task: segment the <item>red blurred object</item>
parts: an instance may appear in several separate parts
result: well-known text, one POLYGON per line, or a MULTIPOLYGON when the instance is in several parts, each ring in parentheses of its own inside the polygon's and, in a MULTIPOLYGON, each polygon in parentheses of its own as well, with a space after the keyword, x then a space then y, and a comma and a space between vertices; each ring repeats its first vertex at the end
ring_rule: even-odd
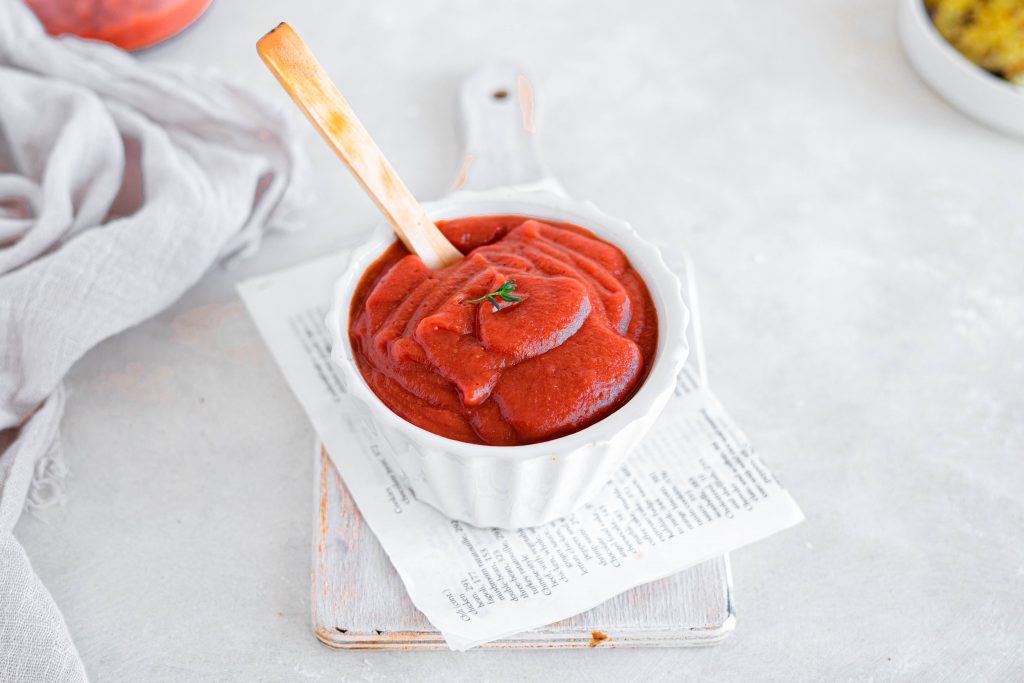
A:
POLYGON ((137 50, 156 44, 178 33, 194 22, 207 8, 212 0, 25 0, 40 19, 47 32, 52 35, 73 34, 81 37, 105 41, 127 50, 137 50))

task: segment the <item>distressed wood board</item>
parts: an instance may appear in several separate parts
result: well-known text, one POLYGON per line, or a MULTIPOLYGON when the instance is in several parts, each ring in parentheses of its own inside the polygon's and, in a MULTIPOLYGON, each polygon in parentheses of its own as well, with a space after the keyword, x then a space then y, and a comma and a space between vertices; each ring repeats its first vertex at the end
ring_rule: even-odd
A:
MULTIPOLYGON (((316 452, 317 490, 318 500, 313 555, 312 590, 313 621, 317 637, 329 646, 341 649, 445 649, 445 640, 411 602, 399 578, 374 535, 370 532, 325 449, 321 445, 316 452)), ((735 623, 728 558, 724 556, 661 580, 637 587, 575 617, 481 646, 487 648, 671 647, 707 645, 719 641, 730 633, 735 623)), ((540 162, 533 115, 533 89, 526 77, 507 66, 484 64, 464 82, 460 94, 466 151, 465 160, 456 188, 483 189, 509 185, 546 187, 550 192, 565 193, 540 162)), ((707 382, 692 262, 676 248, 663 250, 682 282, 682 296, 692 311, 687 333, 691 351, 689 364, 702 382, 707 382)))

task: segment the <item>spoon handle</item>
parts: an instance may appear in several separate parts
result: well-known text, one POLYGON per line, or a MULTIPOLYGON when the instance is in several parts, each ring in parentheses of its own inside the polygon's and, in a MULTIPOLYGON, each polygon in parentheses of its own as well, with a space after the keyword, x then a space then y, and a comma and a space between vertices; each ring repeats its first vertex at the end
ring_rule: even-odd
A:
POLYGON ((433 270, 443 268, 461 259, 462 255, 445 237, 429 218, 391 166, 323 68, 296 32, 286 23, 282 23, 257 42, 257 51, 270 70, 312 123, 352 172, 386 217, 405 246, 433 270))

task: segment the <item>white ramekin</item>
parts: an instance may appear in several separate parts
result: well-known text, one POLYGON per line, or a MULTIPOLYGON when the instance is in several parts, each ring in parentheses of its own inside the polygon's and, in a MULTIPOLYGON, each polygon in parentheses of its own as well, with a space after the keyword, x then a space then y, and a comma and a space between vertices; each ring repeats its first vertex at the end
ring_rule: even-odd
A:
POLYGON ((973 63, 957 51, 938 31, 927 12, 923 0, 901 0, 898 20, 900 37, 909 60, 925 82, 946 101, 966 114, 996 129, 1019 136, 1024 136, 1024 88, 993 75, 973 63))
POLYGON ((346 270, 335 284, 332 303, 326 322, 333 340, 332 356, 343 372, 349 394, 368 408, 371 419, 393 449, 397 463, 417 498, 435 507, 449 517, 484 527, 516 528, 539 525, 573 512, 593 497, 653 424, 669 400, 689 352, 685 334, 690 315, 681 296, 680 283, 655 246, 640 237, 629 224, 606 214, 590 203, 571 200, 550 192, 505 188, 480 192, 462 191, 424 207, 434 221, 476 215, 515 214, 582 225, 621 248, 647 283, 659 316, 659 336, 655 361, 645 382, 630 400, 610 416, 581 431, 544 443, 507 447, 474 445, 442 437, 409 423, 391 411, 369 388, 355 363, 348 333, 350 300, 364 270, 396 239, 388 224, 380 225, 366 244, 354 250, 346 270))

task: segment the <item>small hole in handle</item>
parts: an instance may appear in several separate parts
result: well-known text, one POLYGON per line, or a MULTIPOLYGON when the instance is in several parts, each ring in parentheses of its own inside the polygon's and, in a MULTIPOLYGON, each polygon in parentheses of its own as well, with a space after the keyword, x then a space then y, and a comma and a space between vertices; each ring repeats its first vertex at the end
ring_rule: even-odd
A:
POLYGON ((499 89, 492 93, 492 97, 497 100, 502 100, 506 99, 509 95, 508 91, 503 89, 499 89))

